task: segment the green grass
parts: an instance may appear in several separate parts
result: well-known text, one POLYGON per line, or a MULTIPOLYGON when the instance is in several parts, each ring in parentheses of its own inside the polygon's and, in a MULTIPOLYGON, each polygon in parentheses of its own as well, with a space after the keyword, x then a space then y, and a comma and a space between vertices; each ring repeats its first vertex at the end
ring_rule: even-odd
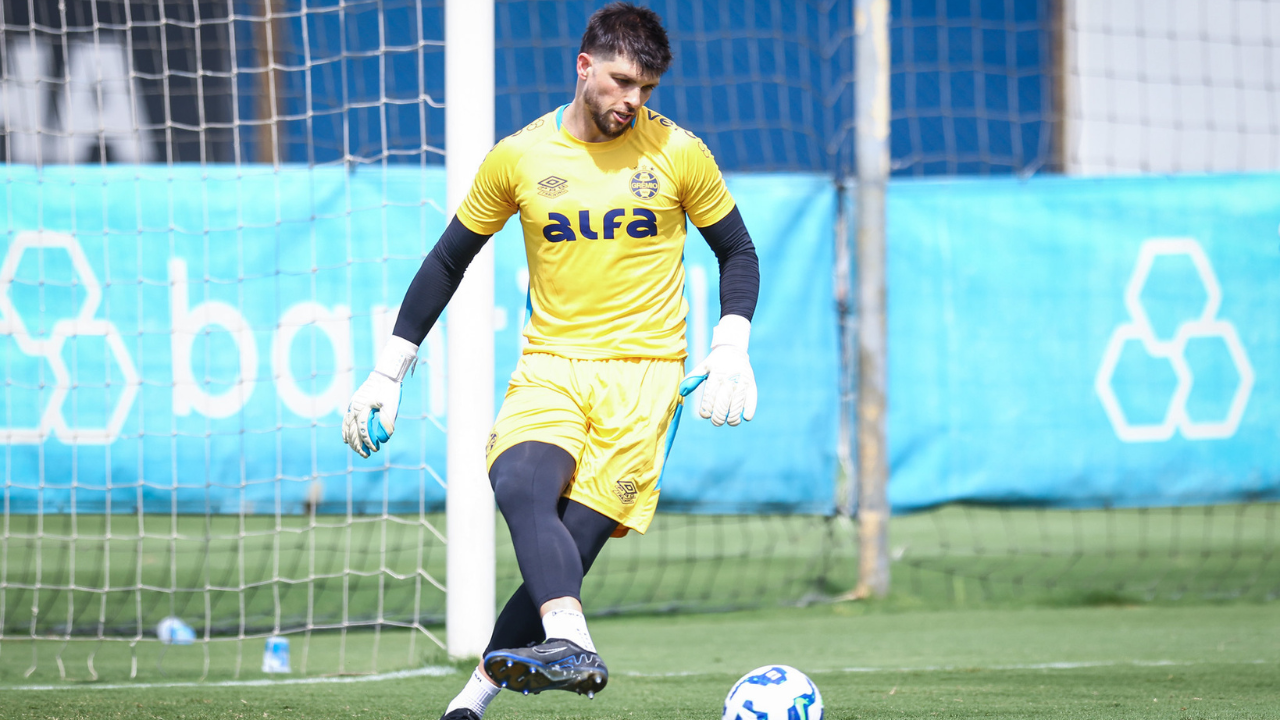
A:
MULTIPOLYGON (((87 516, 8 516, 0 548, 0 620, 6 636, 31 634, 44 635, 66 633, 131 637, 173 613, 217 637, 318 625, 337 625, 386 620, 427 625, 444 620, 444 516, 399 517, 281 516, 215 516, 163 516, 129 517, 87 516)), ((918 607, 940 608, 999 603, 1005 606, 1277 599, 1280 595, 1280 526, 1276 503, 1227 506, 1098 511, 1007 510, 956 506, 893 519, 890 534, 896 591, 918 607)), ((736 609, 827 599, 851 588, 856 580, 855 528, 847 519, 804 516, 700 516, 660 513, 649 534, 611 541, 583 585, 594 614, 736 609)), ((505 598, 520 582, 504 523, 498 522, 497 594, 505 598)))
MULTIPOLYGON (((222 636, 299 629, 307 624, 336 626, 385 620, 426 625, 444 621, 445 581, 444 515, 408 517, 281 516, 210 516, 111 516, 14 516, 9 517, 0 550, 0 619, 6 635, 31 635, 35 608, 35 635, 77 635, 127 637, 150 631, 167 614, 184 618, 202 635, 222 636)), ((583 585, 597 614, 753 607, 794 601, 816 591, 839 592, 854 583, 853 528, 850 521, 809 516, 699 516, 660 514, 649 534, 611 541, 583 585)), ((504 521, 498 520, 497 594, 505 600, 520 583, 519 574, 504 521)))
MULTIPOLYGON (((489 718, 715 718, 731 682, 756 665, 787 662, 810 673, 824 693, 830 718, 1280 718, 1280 603, 1277 504, 1199 508, 1095 511, 1018 511, 957 507, 895 519, 891 528, 894 588, 889 598, 872 602, 828 603, 855 582, 854 527, 846 520, 803 517, 660 515, 650 536, 612 541, 583 586, 594 635, 614 674, 609 688, 593 701, 557 693, 535 698, 501 697, 489 718), (678 614, 666 610, 755 608, 737 612, 678 614)), ((432 529, 443 531, 443 518, 296 518, 246 517, 112 518, 108 543, 104 517, 10 518, 0 555, 0 609, 6 638, 0 642, 0 718, 156 717, 167 718, 435 718, 466 677, 467 667, 450 663, 430 634, 442 639, 444 552, 432 529), (316 623, 374 619, 381 608, 384 619, 421 622, 421 629, 290 632, 295 678, 346 677, 436 667, 453 674, 337 684, 284 684, 259 672, 263 640, 251 634, 300 627, 309 613, 316 623), (185 648, 129 639, 175 610, 203 633, 207 616, 212 639, 185 648), (219 685, 270 681, 270 686, 219 685)), ((504 599, 519 581, 508 540, 499 535, 498 592, 504 599)))
MULTIPOLYGON (((593 633, 613 672, 610 687, 593 701, 556 692, 531 698, 503 695, 491 706, 490 719, 718 718, 723 695, 739 674, 765 663, 788 663, 808 671, 822 691, 830 720, 861 718, 1280 718, 1280 605, 1253 604, 903 611, 890 602, 787 608, 709 615, 605 618, 593 622, 593 633)), ((0 661, 0 716, 7 718, 435 718, 466 677, 462 669, 449 676, 341 684, 104 689, 92 683, 60 685, 55 690, 20 690, 21 685, 56 676, 56 669, 21 678, 25 659, 6 642, 0 661)), ((97 666, 104 682, 128 669, 100 658, 97 666)), ((195 667, 173 664, 171 680, 190 679, 195 667)), ((369 651, 368 638, 351 637, 347 652, 369 651)), ((391 656, 384 658, 384 671, 411 664, 391 656)), ((262 677, 250 667, 241 673, 245 680, 262 677)), ((419 662, 441 661, 425 651, 419 662)))
POLYGON ((1277 521, 1277 503, 1172 508, 1093 510, 1010 510, 957 506, 892 520, 891 528, 896 588, 930 602, 963 605, 977 602, 1050 603, 1178 602, 1184 600, 1272 600, 1280 598, 1280 527, 1277 521))

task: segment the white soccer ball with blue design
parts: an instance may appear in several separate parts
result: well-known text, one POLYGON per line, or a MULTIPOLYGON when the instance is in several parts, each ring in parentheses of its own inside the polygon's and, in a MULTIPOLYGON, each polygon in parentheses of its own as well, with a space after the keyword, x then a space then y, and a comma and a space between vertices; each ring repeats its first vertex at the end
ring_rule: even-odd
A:
POLYGON ((815 684, 803 673, 789 666, 781 665, 770 665, 755 669, 740 679, 730 691, 724 705, 723 720, 823 720, 824 712, 822 698, 815 684))

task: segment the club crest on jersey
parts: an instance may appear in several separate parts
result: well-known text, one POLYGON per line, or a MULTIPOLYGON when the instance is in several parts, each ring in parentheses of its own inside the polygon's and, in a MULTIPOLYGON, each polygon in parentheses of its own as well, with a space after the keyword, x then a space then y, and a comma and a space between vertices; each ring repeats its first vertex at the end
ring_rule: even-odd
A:
POLYGON ((621 480, 616 483, 614 490, 615 494, 624 505, 629 505, 634 504, 638 491, 635 482, 631 480, 621 480))
POLYGON ((643 200, 651 199, 658 194, 659 188, 659 182, 658 177, 652 170, 646 169, 641 169, 632 176, 629 185, 632 194, 643 200))
POLYGON ((554 198, 564 194, 567 190, 567 181, 554 175, 543 179, 537 183, 539 194, 549 198, 554 198))

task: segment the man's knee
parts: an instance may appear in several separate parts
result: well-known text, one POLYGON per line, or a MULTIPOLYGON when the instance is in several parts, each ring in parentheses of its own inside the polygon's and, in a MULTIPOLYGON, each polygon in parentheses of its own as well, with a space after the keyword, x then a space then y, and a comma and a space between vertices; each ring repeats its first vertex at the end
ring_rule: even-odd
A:
POLYGON ((505 514, 508 509, 526 508, 538 504, 550 503, 553 510, 562 490, 572 477, 577 464, 568 452, 557 446, 535 441, 528 441, 513 446, 499 455, 490 467, 489 476, 498 506, 505 514))
POLYGON ((491 466, 489 475, 496 502, 499 508, 505 512, 508 507, 517 507, 528 500, 530 484, 527 477, 522 478, 516 468, 500 465, 501 458, 491 466))

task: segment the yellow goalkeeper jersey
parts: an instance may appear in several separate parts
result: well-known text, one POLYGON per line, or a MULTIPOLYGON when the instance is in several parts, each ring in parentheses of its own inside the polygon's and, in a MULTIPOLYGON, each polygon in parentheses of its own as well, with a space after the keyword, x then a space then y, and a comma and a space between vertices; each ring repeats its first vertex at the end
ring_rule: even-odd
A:
POLYGON ((530 274, 526 352, 543 352, 576 359, 641 357, 681 360, 686 356, 683 250, 686 234, 686 215, 695 226, 706 227, 724 218, 735 205, 707 145, 656 112, 641 107, 631 128, 618 138, 595 144, 576 139, 562 125, 563 106, 499 142, 485 159, 456 217, 474 233, 495 234, 512 214, 520 214, 530 274))

